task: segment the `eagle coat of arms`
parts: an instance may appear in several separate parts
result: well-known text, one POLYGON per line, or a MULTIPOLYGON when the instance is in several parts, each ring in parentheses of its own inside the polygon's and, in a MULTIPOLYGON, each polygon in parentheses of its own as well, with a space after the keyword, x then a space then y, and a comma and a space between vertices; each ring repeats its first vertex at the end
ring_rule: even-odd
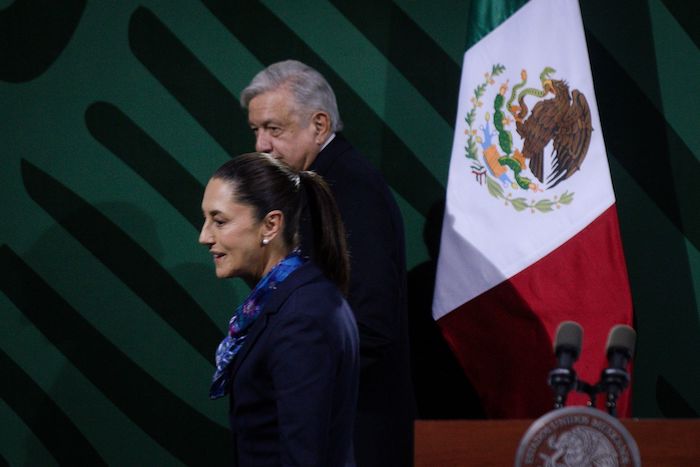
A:
POLYGON ((502 199, 517 211, 548 212, 572 202, 574 194, 567 191, 549 198, 544 194, 573 175, 580 169, 588 151, 592 133, 591 114, 586 97, 577 89, 571 90, 567 81, 553 78, 555 70, 546 66, 539 75, 539 86, 527 88, 528 72, 523 68, 518 82, 511 87, 508 79, 500 84, 489 108, 484 108, 484 101, 488 91, 495 88, 497 77, 503 74, 505 66, 498 64, 484 75, 484 81, 474 89, 470 109, 465 119, 467 124, 465 153, 477 182, 485 185, 492 196, 502 199))

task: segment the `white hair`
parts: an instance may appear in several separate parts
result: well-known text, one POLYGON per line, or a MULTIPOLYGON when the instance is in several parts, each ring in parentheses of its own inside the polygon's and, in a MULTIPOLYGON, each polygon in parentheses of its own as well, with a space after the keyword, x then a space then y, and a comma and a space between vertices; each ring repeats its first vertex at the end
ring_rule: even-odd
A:
POLYGON ((334 92, 323 76, 314 69, 297 60, 287 60, 272 64, 258 73, 241 93, 240 102, 243 108, 247 108, 251 100, 258 95, 284 87, 290 90, 294 98, 297 111, 301 113, 304 118, 309 118, 315 111, 323 111, 329 115, 332 132, 342 131, 343 125, 340 117, 334 92))

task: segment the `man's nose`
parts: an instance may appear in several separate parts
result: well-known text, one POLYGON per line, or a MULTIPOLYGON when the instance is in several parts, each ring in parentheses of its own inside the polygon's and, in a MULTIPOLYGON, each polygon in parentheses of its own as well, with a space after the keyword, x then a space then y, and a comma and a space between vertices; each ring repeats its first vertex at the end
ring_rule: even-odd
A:
POLYGON ((272 147, 271 140, 265 131, 259 130, 256 135, 256 141, 255 148, 257 152, 261 152, 272 153, 272 147))

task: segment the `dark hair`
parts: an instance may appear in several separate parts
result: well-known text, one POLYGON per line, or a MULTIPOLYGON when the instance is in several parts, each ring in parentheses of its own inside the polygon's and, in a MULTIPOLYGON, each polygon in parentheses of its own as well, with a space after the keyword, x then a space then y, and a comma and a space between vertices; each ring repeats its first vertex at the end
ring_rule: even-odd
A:
POLYGON ((299 246, 299 220, 301 216, 303 193, 306 193, 306 201, 313 218, 314 260, 329 279, 336 283, 343 293, 347 293, 349 282, 349 261, 344 227, 335 201, 328 186, 321 176, 309 171, 294 172, 289 166, 267 154, 259 153, 247 153, 236 157, 225 163, 213 174, 212 178, 224 180, 232 185, 235 201, 252 206, 258 221, 262 221, 270 211, 280 210, 284 218, 283 240, 290 250, 299 246))

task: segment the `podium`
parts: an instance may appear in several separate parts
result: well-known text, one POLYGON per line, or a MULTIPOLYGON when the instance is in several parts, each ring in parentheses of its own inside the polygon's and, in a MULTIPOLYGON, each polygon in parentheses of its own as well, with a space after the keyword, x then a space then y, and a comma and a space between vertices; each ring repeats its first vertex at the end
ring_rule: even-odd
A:
MULTIPOLYGON (((416 420, 415 425, 415 467, 424 467, 513 466, 517 449, 521 439, 534 420, 416 420)), ((667 467, 700 467, 700 419, 620 419, 622 423, 634 438, 639 448, 642 464, 646 467, 662 466, 667 467)))

